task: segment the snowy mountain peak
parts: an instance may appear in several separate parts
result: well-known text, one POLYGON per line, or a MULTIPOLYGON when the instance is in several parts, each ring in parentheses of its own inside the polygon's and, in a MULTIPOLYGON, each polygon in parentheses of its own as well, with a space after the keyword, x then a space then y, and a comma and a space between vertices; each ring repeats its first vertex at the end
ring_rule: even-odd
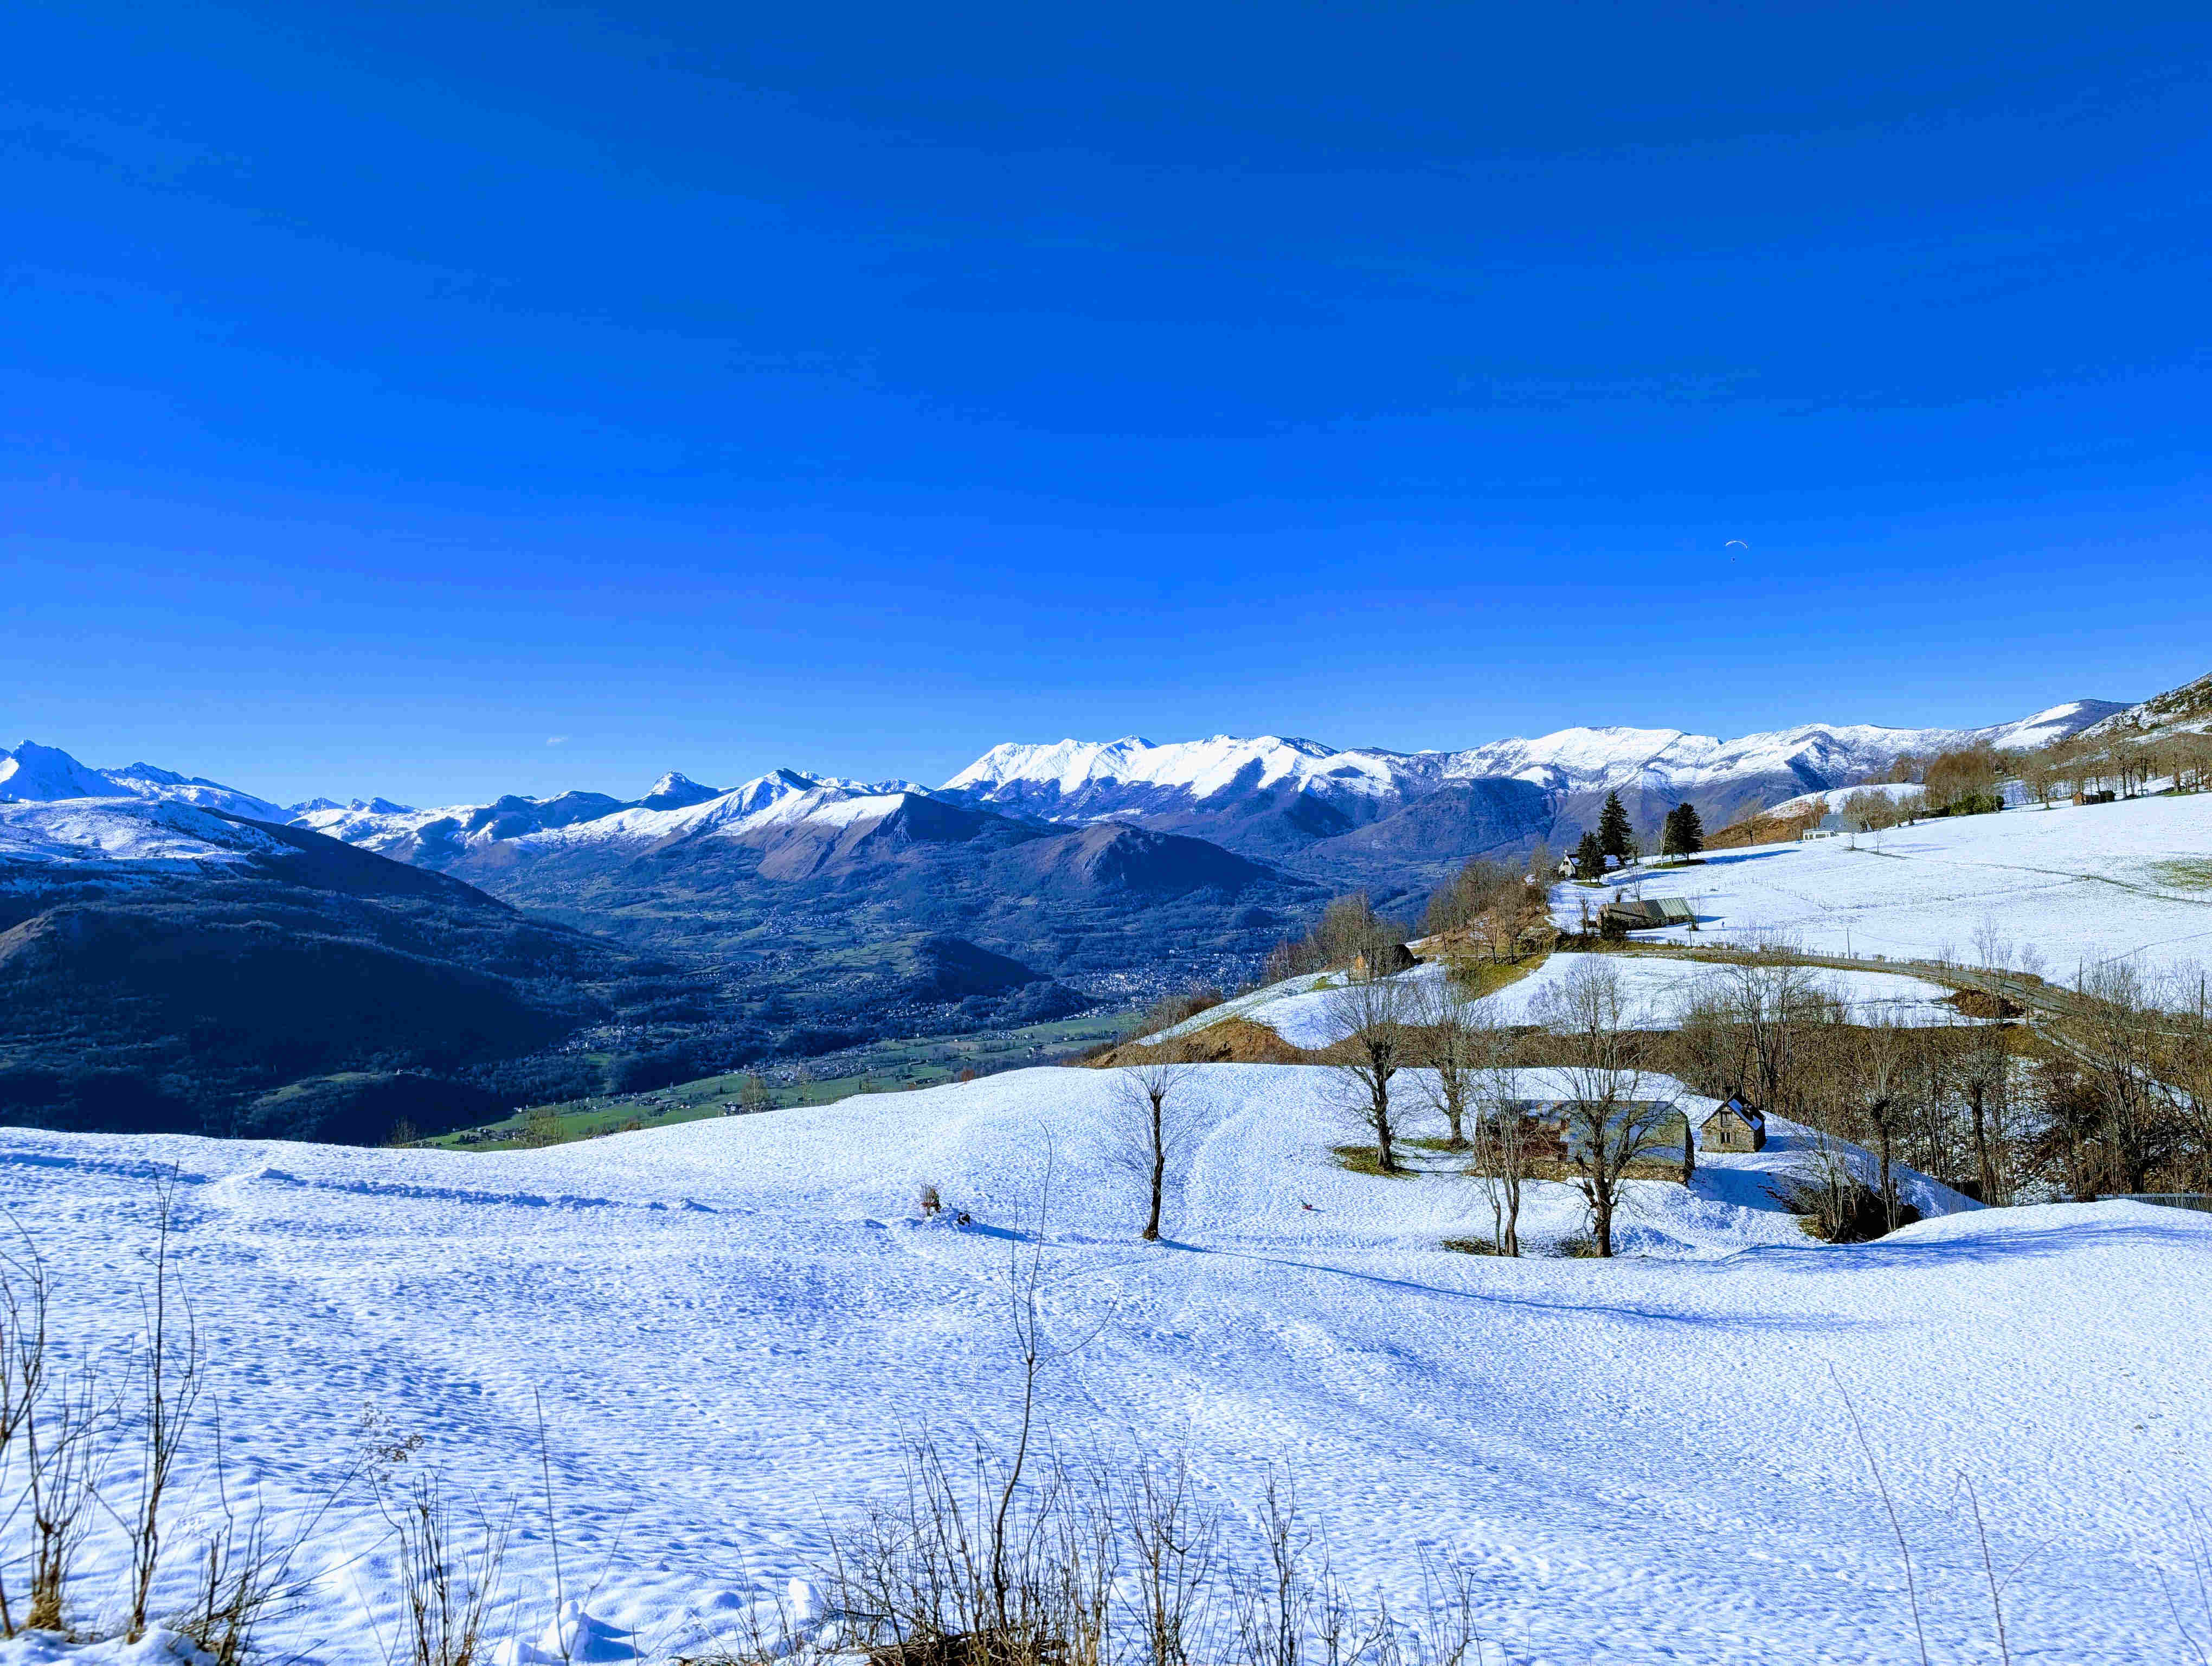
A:
POLYGON ((677 771, 669 771, 657 780, 641 802, 653 808, 677 808, 705 802, 722 796, 726 789, 705 786, 677 771))
POLYGON ((1000 744, 946 782, 942 790, 996 803, 1073 800, 1105 789, 1135 787, 1181 792, 1200 800, 1236 787, 1251 791, 1306 779, 1323 769, 1348 781, 1365 780, 1375 792, 1389 791, 1395 782, 1388 753, 1338 751, 1312 740, 1272 736, 1250 738, 1216 735, 1207 739, 1158 745, 1133 735, 1113 742, 1089 743, 1069 739, 1046 745, 1000 744))
POLYGON ((0 800, 25 801, 53 801, 84 798, 130 796, 128 792, 83 765, 68 753, 27 739, 12 751, 0 748, 0 800))
POLYGON ((56 802, 84 799, 135 798, 187 804, 258 819, 283 820, 286 812, 268 801, 202 778, 188 776, 141 763, 118 769, 98 769, 84 765, 65 751, 27 740, 11 751, 0 748, 0 801, 56 802))

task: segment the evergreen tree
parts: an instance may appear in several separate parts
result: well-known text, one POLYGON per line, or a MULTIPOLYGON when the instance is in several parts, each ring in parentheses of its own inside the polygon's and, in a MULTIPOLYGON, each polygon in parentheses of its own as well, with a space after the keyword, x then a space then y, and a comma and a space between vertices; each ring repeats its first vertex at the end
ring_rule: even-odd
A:
POLYGON ((1631 850, 1631 829, 1628 816, 1616 792, 1609 792, 1601 813, 1598 837, 1603 854, 1626 861, 1631 850))
POLYGON ((1573 859, 1578 877, 1583 879, 1601 878, 1606 870, 1606 854, 1598 835, 1594 832, 1585 832, 1577 848, 1573 859))
POLYGON ((1695 854, 1702 848, 1703 838, 1701 821, 1693 806, 1685 801, 1670 810, 1665 820, 1662 838, 1662 854, 1684 855, 1695 854))

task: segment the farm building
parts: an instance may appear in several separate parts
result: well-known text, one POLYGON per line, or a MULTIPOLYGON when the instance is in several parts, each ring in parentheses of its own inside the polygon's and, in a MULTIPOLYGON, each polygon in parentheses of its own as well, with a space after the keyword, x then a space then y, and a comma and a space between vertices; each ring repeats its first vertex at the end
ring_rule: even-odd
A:
POLYGON ((1754 1152, 1764 1149, 1766 1140, 1763 1113, 1733 1097, 1709 1115, 1699 1128, 1699 1144, 1707 1152, 1754 1152))
MULTIPOLYGON (((1620 1100, 1610 1107, 1607 1118, 1607 1146, 1618 1155, 1635 1159, 1680 1147, 1686 1134, 1686 1120, 1674 1100, 1620 1100)), ((1559 1156, 1569 1161, 1589 1146, 1592 1117, 1579 1101, 1528 1100, 1511 1102, 1532 1123, 1558 1141, 1559 1156)))
POLYGON ((1376 969, 1370 973, 1369 957, 1364 953, 1354 957, 1351 970, 1356 977, 1364 978, 1375 975, 1388 976, 1412 968, 1419 963, 1419 958, 1406 944, 1394 944, 1376 952, 1376 969))
POLYGON ((1692 925, 1696 920, 1693 909, 1688 900, 1675 897, 1619 901, 1607 903, 1603 911, 1603 921, 1630 931, 1692 925))

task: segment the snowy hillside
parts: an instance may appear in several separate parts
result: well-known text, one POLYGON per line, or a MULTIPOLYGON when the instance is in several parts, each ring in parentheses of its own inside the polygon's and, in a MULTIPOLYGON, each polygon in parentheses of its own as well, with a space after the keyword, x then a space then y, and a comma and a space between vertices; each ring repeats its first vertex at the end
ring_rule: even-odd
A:
POLYGON ((258 856, 289 854, 289 847, 266 834, 185 804, 132 799, 80 797, 52 802, 0 802, 0 864, 20 863, 40 868, 126 866, 184 871, 251 865, 258 856))
POLYGON ((268 801, 212 781, 141 763, 106 770, 89 769, 63 751, 26 741, 13 750, 0 747, 0 802, 34 802, 94 798, 131 797, 193 805, 263 820, 283 821, 287 812, 268 801))
MULTIPOLYGON (((2070 980, 2080 964, 2125 957, 2148 968, 2212 961, 2212 892, 2203 875, 2212 848, 2212 794, 2144 798, 2099 806, 2013 809, 1996 814, 1928 821, 1876 834, 1716 852, 1698 866, 1649 869, 1626 885, 1631 895, 1688 897, 1701 919, 1700 940, 1722 941, 1778 931, 1820 952, 1955 959, 1972 957, 1976 934, 1987 922, 2019 952, 2035 951, 2047 975, 2070 980)), ((1567 925, 1605 894, 1565 884, 1553 891, 1553 914, 1567 925)), ((1639 940, 1688 940, 1686 929, 1638 933, 1639 940)))
POLYGON ((2203 730, 2212 727, 2212 673, 2176 689, 2168 690, 2125 709, 2109 714, 2083 732, 2093 739, 2167 730, 2203 730))
MULTIPOLYGON (((1528 976, 1474 1001, 1474 1011, 1486 1021, 1507 1026, 1536 1024, 1545 993, 1563 984, 1582 966, 1595 961, 1612 967, 1620 978, 1632 1028, 1671 1030, 1689 1001, 1724 986, 1728 967, 1660 957, 1553 953, 1528 976)), ((1145 1040, 1149 1043, 1197 1033, 1231 1018, 1247 1020, 1273 1030, 1293 1047, 1325 1049, 1353 1031, 1340 1012, 1343 974, 1307 974, 1243 994, 1145 1040)), ((1819 986, 1850 1006, 1859 1021, 1929 1025, 1958 1022, 1957 1010, 1943 1004, 1949 990, 1912 976, 1860 970, 1826 970, 1818 975, 1819 986)), ((1449 972, 1443 961, 1432 960, 1399 976, 1425 996, 1438 989, 1449 972)))
MULTIPOLYGON (((1962 1476, 1978 1490, 2015 1661, 2169 1666, 2181 1653, 2160 1581, 2197 1622, 2180 1524, 2212 1488, 2212 1409, 2198 1379, 2211 1340, 2212 1219, 2126 1204, 1962 1213, 1856 1249, 1810 1243, 1766 1191, 1796 1134, 1754 1158, 1711 1157, 1695 1188, 1640 1182, 1626 1261, 1501 1260, 1449 1253, 1442 1239, 1489 1229, 1480 1193, 1444 1169, 1391 1181, 1337 1167, 1340 1084, 1313 1067, 1209 1067, 1191 1087, 1188 1172, 1159 1244, 1139 1243, 1131 1182, 1111 1161, 1115 1084, 1106 1073, 1048 1070, 504 1156, 0 1133, 0 1199, 49 1257, 67 1336, 107 1342, 132 1326, 155 1176, 180 1174, 181 1262, 213 1360, 232 1487, 297 1521, 368 1443, 415 1442, 393 1476, 438 1474, 492 1511, 519 1511, 494 1632, 523 1661, 553 1616, 553 1520, 564 1585, 599 1622, 586 1658, 663 1663, 814 1568, 829 1527, 895 1493, 904 1439, 1010 1441, 1019 1379, 1006 1316, 1009 1261, 1042 1217, 1048 1336, 1069 1351, 1041 1383, 1049 1438, 1071 1456, 1182 1450, 1241 1559, 1257 1556, 1249 1516, 1263 1474, 1287 1473, 1347 1581, 1419 1611, 1419 1556, 1466 1570, 1489 1666, 1917 1659, 1895 1545, 1844 1403, 1863 1420, 1899 1509, 1937 1658, 1996 1659, 1978 1541, 1958 1502, 1962 1476), (966 1230, 916 1217, 922 1184, 975 1219, 966 1230)), ((398 1628, 388 1529, 357 1490, 327 1517, 303 1608, 268 1640, 273 1655, 337 1665, 382 1659, 398 1628)), ((1529 1212, 1540 1243, 1577 1225, 1565 1188, 1540 1186, 1529 1212)), ((204 1442, 178 1483, 179 1544, 207 1503, 204 1442)), ((117 1543, 103 1528, 82 1582, 89 1609, 115 1587, 117 1543)))

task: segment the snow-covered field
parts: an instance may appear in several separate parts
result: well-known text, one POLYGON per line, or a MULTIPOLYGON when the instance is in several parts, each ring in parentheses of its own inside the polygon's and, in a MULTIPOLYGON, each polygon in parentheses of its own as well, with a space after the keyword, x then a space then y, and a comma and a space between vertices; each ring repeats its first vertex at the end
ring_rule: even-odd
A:
MULTIPOLYGON (((1699 939, 1714 943, 1779 931, 1818 952, 1966 960, 1973 956, 1976 934, 1987 921, 2019 952, 2035 949, 2048 976, 2070 982, 2081 964, 2125 957, 2148 969, 2212 961, 2212 890, 2200 865, 2212 859, 2212 794, 2147 798, 2101 806, 2026 809, 1919 824, 1852 840, 1842 837, 1711 853, 1702 866, 1652 869, 1626 888, 1632 894, 1688 897, 1702 920, 1699 939)), ((1564 884, 1553 892, 1554 915, 1571 925, 1583 897, 1595 904, 1601 893, 1564 884)), ((1640 941, 1689 940, 1686 929, 1638 933, 1640 941)))
MULTIPOLYGON (((1052 1437, 1072 1451, 1181 1445, 1239 1533, 1263 1472, 1287 1468, 1352 1582, 1410 1597, 1419 1553, 1465 1565, 1502 1657, 1525 1663, 1875 1663, 1918 1659, 1888 1525, 1844 1414, 1849 1392, 1899 1504, 1937 1660, 1997 1658, 1961 1481, 1976 1486, 2002 1571, 2012 1660, 2065 1666, 2183 1660, 2160 1579, 2203 1627, 2182 1559, 2185 1510, 2212 1495, 2212 1404, 2201 1377, 2212 1342, 2212 1218, 2124 1204, 1954 1213, 1856 1249, 1813 1244, 1765 1194, 1793 1132, 1756 1158, 1711 1158, 1694 1189, 1642 1184, 1624 1261, 1495 1260, 1444 1251, 1441 1238, 1490 1230, 1474 1183, 1443 1170, 1391 1181, 1344 1171, 1327 1148, 1351 1138, 1326 1069, 1217 1065, 1194 1079, 1189 1174, 1159 1245, 1139 1243, 1133 1183, 1108 1160, 1116 1103, 1109 1073, 1053 1069, 506 1155, 0 1133, 0 1198, 52 1262, 69 1338, 116 1337, 131 1324, 158 1174, 181 1170, 182 1262, 214 1359, 233 1462, 281 1503, 309 1499, 360 1451, 364 1408, 450 1478, 521 1508, 502 1633, 535 1639, 550 1617, 551 1551, 538 1469, 543 1396, 567 1589, 617 1633, 588 1654, 658 1660, 811 1565, 830 1524, 890 1488, 909 1435, 1006 1437, 1016 1408, 1007 1268, 1043 1209, 1048 1326, 1077 1350, 1046 1377, 1052 1437), (922 1183, 975 1218, 965 1230, 915 1217, 922 1183)), ((396 1633, 382 1523, 356 1502, 335 1512, 311 1604, 278 1641, 310 1662, 375 1662, 396 1633)), ((1580 1225, 1566 1189, 1543 1187, 1531 1206, 1531 1237, 1546 1242, 1580 1225)))
MULTIPOLYGON (((1723 965, 1657 957, 1562 952, 1551 955, 1528 976, 1480 1000, 1478 1010, 1499 1025, 1536 1024, 1545 993, 1567 981, 1578 967, 1595 962, 1613 969, 1620 980, 1627 1008, 1641 1028, 1672 1029, 1690 999, 1723 988, 1731 970, 1723 965)), ((1263 987, 1186 1020, 1148 1041, 1190 1034, 1231 1016, 1267 1026, 1296 1047, 1320 1049, 1344 1038, 1355 1027, 1338 1011, 1344 975, 1308 975, 1263 987)), ((1813 975, 1817 984, 1850 1005, 1859 1020, 1930 1025, 1960 1022, 1957 1010, 1942 1004, 1948 990, 1916 977, 1875 971, 1823 970, 1813 975)), ((1431 961, 1398 976, 1418 988, 1440 985, 1449 971, 1441 961, 1431 961)))

